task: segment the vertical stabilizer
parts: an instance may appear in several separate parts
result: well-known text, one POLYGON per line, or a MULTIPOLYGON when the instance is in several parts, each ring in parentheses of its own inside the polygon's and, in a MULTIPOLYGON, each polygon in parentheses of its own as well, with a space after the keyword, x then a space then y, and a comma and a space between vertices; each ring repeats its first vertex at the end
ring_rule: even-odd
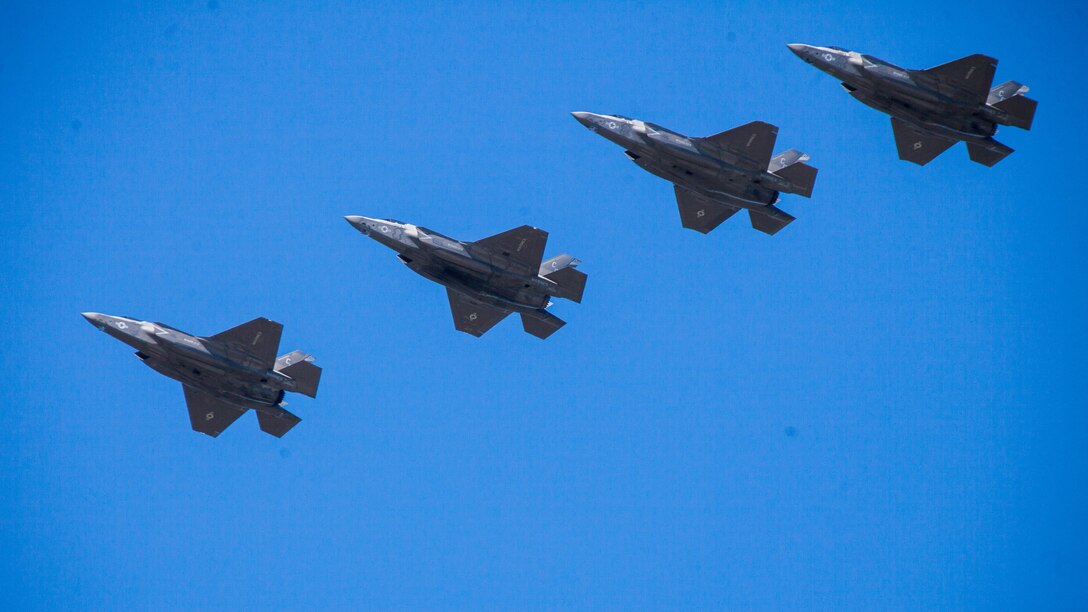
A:
POLYGON ((295 391, 311 397, 315 397, 321 377, 322 369, 313 364, 314 357, 296 349, 290 353, 277 358, 275 370, 293 379, 296 384, 295 391))
POLYGON ((554 296, 571 300, 577 303, 581 302, 587 280, 587 275, 577 270, 571 265, 545 275, 543 277, 551 281, 556 285, 550 290, 550 294, 554 296))

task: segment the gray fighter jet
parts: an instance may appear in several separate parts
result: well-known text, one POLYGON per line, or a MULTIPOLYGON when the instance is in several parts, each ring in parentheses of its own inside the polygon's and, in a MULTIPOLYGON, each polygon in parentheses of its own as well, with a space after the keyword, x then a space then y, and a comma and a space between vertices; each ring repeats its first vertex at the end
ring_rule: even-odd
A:
POLYGON ((842 81, 841 85, 849 94, 865 104, 889 115, 900 158, 923 166, 959 141, 965 141, 971 160, 991 167, 1014 150, 992 138, 1000 124, 1030 130, 1038 102, 1024 96, 1029 88, 1011 80, 991 89, 997 63, 997 59, 976 54, 925 70, 904 69, 874 57, 836 47, 822 47, 790 43, 789 48, 802 59, 842 81))
POLYGON ((586 112, 573 112, 573 116, 587 128, 623 147, 628 158, 649 172, 673 183, 683 227, 707 234, 742 208, 748 210, 752 227, 772 235, 793 221, 794 217, 774 206, 781 192, 810 197, 818 170, 803 163, 810 157, 792 148, 772 158, 778 127, 758 121, 705 138, 689 138, 654 124, 615 115, 602 115, 586 112))
POLYGON ((520 313, 525 331, 542 339, 548 337, 566 323, 547 311, 550 295, 581 302, 587 275, 574 268, 581 262, 568 255, 560 255, 542 262, 548 232, 529 226, 523 226, 471 243, 461 242, 425 228, 392 220, 373 219, 360 216, 346 216, 346 220, 359 231, 397 252, 397 258, 415 272, 446 287, 456 329, 479 337, 512 312, 520 313))
POLYGON ((322 370, 312 363, 313 357, 297 350, 277 358, 282 328, 281 324, 262 317, 210 337, 193 336, 164 324, 90 312, 81 315, 100 330, 136 349, 136 356, 152 369, 182 383, 192 426, 195 431, 216 437, 250 408, 256 411, 260 430, 280 438, 299 422, 300 418, 284 409, 285 391, 297 392, 315 398, 322 370))

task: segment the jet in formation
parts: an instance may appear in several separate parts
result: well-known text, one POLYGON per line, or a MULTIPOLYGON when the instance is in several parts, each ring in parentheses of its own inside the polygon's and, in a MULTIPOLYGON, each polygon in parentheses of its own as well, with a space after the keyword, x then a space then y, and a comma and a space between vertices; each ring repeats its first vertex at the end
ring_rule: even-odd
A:
POLYGON ((753 228, 772 235, 793 221, 794 217, 775 206, 781 192, 811 197, 818 169, 807 165, 808 155, 791 149, 772 157, 778 129, 775 125, 757 121, 706 138, 690 138, 651 123, 615 115, 603 115, 586 112, 573 112, 573 116, 587 128, 624 148, 626 156, 642 168, 673 183, 683 227, 707 234, 742 208, 747 209, 753 228))
POLYGON ((1030 130, 1037 102, 1025 96, 1029 88, 1011 80, 991 89, 997 63, 997 59, 977 54, 924 70, 904 69, 869 55, 838 48, 791 44, 789 48, 804 61, 837 78, 848 93, 866 105, 889 114, 900 158, 923 166, 959 141, 965 141, 971 160, 990 167, 1014 151, 993 138, 999 124, 1030 130))
POLYGON ((422 227, 391 220, 374 219, 360 216, 346 216, 346 220, 359 231, 397 252, 397 258, 418 274, 446 287, 456 330, 479 337, 513 312, 520 314, 525 331, 540 338, 547 338, 566 323, 547 311, 552 296, 581 302, 587 275, 575 269, 580 262, 569 255, 561 255, 542 261, 548 233, 538 228, 523 226, 474 242, 462 242, 422 227))
POLYGON ((158 372, 182 383, 192 427, 195 431, 216 437, 250 408, 256 411, 260 430, 280 438, 299 422, 300 418, 284 409, 284 396, 288 390, 315 398, 322 370, 312 363, 313 357, 297 350, 277 358, 282 328, 281 324, 265 318, 258 318, 210 337, 193 336, 164 324, 90 312, 81 315, 100 330, 136 349, 136 355, 142 362, 158 372))

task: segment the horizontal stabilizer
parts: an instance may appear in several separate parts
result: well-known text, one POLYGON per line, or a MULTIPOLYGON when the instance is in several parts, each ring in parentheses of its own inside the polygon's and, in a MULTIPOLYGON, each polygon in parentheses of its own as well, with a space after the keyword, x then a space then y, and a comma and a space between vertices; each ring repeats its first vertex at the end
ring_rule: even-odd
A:
POLYGON ((787 213, 773 206, 767 206, 759 209, 749 209, 749 213, 752 227, 755 229, 768 234, 773 235, 790 223, 796 219, 787 213))
POLYGON ((213 437, 217 436, 245 413, 247 409, 221 400, 208 393, 188 385, 183 385, 188 410, 193 430, 213 437))
POLYGON ((550 290, 550 294, 554 296, 571 300, 575 302, 580 303, 582 299, 587 278, 586 274, 568 266, 551 273, 544 275, 544 277, 558 285, 550 290))
POLYGON ((952 146, 956 141, 917 130, 909 124, 899 119, 893 117, 891 121, 899 156, 902 159, 923 166, 952 146))
POLYGON ((783 191, 800 195, 804 197, 811 197, 818 170, 815 168, 804 163, 794 163, 778 170, 773 171, 773 173, 790 181, 791 185, 789 189, 783 189, 783 191))
POLYGON ((1009 118, 1006 124, 1015 127, 1030 131, 1037 105, 1037 101, 1021 95, 1018 95, 995 103, 991 105, 1001 110, 1008 114, 1009 118))
POLYGON ((968 152, 972 161, 991 167, 1015 151, 1001 143, 990 139, 987 144, 982 144, 971 142, 967 143, 968 152))
POLYGON ((698 193, 677 185, 673 185, 683 227, 707 234, 737 212, 740 208, 714 201, 698 193))
POLYGON ((275 361, 278 350, 283 327, 280 323, 261 317, 214 335, 209 338, 256 357, 264 367, 272 367, 275 361))
POLYGON ((301 421, 299 417, 284 409, 279 407, 273 407, 256 410, 259 426, 262 431, 278 438, 280 438, 301 421))
POLYGON ((311 397, 316 397, 317 390, 322 372, 321 368, 313 364, 313 357, 297 350, 277 359, 276 370, 294 380, 296 384, 295 391, 311 397))
POLYGON ((524 330, 530 334, 542 339, 546 339, 556 331, 565 325, 564 321, 543 310, 538 312, 544 318, 538 318, 524 314, 521 315, 524 330))

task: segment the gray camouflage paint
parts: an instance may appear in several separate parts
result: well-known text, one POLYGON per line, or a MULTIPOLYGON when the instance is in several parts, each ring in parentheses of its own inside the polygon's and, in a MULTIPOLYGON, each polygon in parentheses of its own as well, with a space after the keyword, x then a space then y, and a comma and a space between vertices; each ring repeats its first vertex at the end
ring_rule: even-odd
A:
POLYGON ((1022 96, 1029 90, 1026 86, 1010 81, 991 89, 997 59, 982 55, 973 55, 925 70, 904 69, 872 56, 835 47, 791 44, 787 47, 804 61, 840 80, 844 89, 857 100, 891 116, 900 158, 923 166, 959 141, 966 141, 972 160, 990 167, 1014 151, 993 139, 999 124, 1030 129, 1037 102, 1022 96))
POLYGON ((794 193, 810 197, 816 170, 807 166, 805 185, 786 176, 783 170, 810 158, 794 149, 770 158, 777 134, 777 127, 758 121, 708 138, 690 138, 649 122, 613 115, 573 112, 573 116, 588 129, 624 148, 627 157, 645 170, 676 185, 678 202, 684 227, 707 233, 738 210, 747 208, 755 228, 772 235, 794 219, 776 207, 780 193, 794 193), (763 145, 757 155, 750 150, 756 137, 763 145), (686 214, 685 207, 693 210, 691 215, 686 214))
POLYGON ((311 364, 312 357, 298 351, 276 358, 281 325, 267 319, 258 319, 212 337, 193 336, 164 324, 86 311, 82 316, 98 329, 136 349, 136 355, 147 367, 184 384, 194 430, 215 437, 250 407, 260 413, 261 429, 279 437, 298 422, 298 418, 283 410, 285 393, 289 391, 315 396, 320 369, 311 364), (302 382, 285 373, 299 371, 302 363, 310 381, 302 382))
POLYGON ((399 260, 416 273, 447 288, 456 329, 479 337, 513 311, 520 314, 527 332, 544 339, 565 323, 547 311, 552 296, 580 301, 586 275, 573 269, 581 262, 567 255, 560 255, 545 262, 541 261, 547 233, 536 228, 525 226, 473 243, 462 242, 423 227, 387 219, 377 219, 360 216, 345 216, 346 220, 357 230, 396 252, 399 260), (563 280, 574 279, 574 289, 563 280))

